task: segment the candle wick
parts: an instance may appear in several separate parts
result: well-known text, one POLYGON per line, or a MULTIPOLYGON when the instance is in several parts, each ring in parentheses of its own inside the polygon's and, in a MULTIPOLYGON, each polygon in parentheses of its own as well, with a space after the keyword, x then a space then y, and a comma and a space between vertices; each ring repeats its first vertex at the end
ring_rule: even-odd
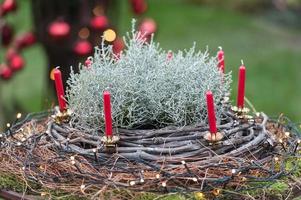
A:
POLYGON ((244 65, 244 63, 242 59, 241 60, 241 64, 244 65))

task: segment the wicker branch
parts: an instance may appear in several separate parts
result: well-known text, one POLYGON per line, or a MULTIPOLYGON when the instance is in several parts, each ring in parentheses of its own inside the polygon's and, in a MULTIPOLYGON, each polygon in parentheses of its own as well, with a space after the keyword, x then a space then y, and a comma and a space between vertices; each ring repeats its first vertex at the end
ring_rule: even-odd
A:
POLYGON ((59 125, 46 115, 35 115, 15 124, 12 128, 6 132, 2 138, 0 155, 1 159, 0 168, 1 172, 16 174, 25 181, 33 181, 48 189, 58 189, 91 197, 103 193, 98 190, 104 186, 109 188, 124 187, 140 191, 208 191, 220 187, 232 187, 236 192, 247 188, 248 182, 265 181, 273 180, 290 173, 282 165, 290 158, 298 156, 297 134, 291 124, 282 124, 276 123, 263 113, 251 121, 237 119, 231 111, 224 113, 222 125, 218 126, 219 131, 225 133, 223 140, 211 145, 204 138, 209 126, 203 124, 178 128, 172 127, 156 130, 138 130, 116 129, 115 131, 120 137, 115 153, 109 153, 101 141, 101 136, 86 134, 66 124, 59 125), (286 130, 291 132, 289 138, 285 134, 286 130), (281 138, 284 143, 279 143, 277 139, 281 138), (279 165, 283 167, 274 167, 279 165))

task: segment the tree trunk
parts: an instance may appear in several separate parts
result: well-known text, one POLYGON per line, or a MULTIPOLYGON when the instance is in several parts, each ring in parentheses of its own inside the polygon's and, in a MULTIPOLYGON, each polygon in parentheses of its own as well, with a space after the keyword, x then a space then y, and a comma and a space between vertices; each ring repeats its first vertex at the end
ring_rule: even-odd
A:
MULTIPOLYGON (((60 66, 63 76, 64 85, 66 89, 66 82, 70 73, 70 65, 77 73, 78 69, 77 67, 79 62, 83 62, 86 58, 80 57, 73 52, 73 47, 76 41, 79 39, 78 34, 79 30, 84 27, 89 27, 90 18, 94 16, 92 11, 95 6, 101 6, 105 14, 109 18, 110 27, 114 27, 116 24, 118 12, 117 0, 74 0, 70 1, 56 0, 32 0, 33 19, 36 30, 37 39, 40 41, 45 49, 48 59, 48 68, 46 76, 49 82, 48 86, 53 89, 53 84, 49 77, 51 70, 55 67, 60 66), (58 19, 61 19, 70 24, 71 29, 70 36, 66 39, 59 42, 55 41, 49 36, 47 31, 49 24, 58 19)), ((94 47, 95 46, 100 43, 102 32, 90 31, 90 35, 88 39, 94 47)))

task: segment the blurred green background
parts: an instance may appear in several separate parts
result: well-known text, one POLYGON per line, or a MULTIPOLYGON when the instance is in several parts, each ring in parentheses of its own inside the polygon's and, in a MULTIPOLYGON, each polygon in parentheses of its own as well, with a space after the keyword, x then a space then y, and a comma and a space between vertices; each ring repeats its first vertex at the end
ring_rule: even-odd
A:
MULTIPOLYGON (((301 68, 301 29, 299 11, 281 11, 267 6, 265 1, 246 1, 228 0, 223 2, 215 0, 211 1, 199 0, 148 0, 149 8, 147 12, 147 17, 151 17, 156 21, 158 28, 155 39, 165 49, 177 50, 190 47, 195 40, 199 49, 203 50, 208 46, 213 57, 217 54, 217 46, 222 46, 225 52, 226 71, 233 73, 232 94, 232 101, 235 102, 237 86, 237 72, 242 58, 247 68, 246 96, 253 104, 257 110, 275 116, 283 113, 295 121, 301 121, 301 68)), ((26 62, 26 66, 22 72, 14 76, 12 80, 0 82, 0 109, 1 123, 5 123, 19 111, 28 112, 33 112, 48 108, 52 102, 51 93, 46 88, 48 75, 46 73, 47 62, 41 45, 37 44, 23 52, 26 62)), ((8 20, 20 31, 30 30, 32 26, 30 0, 18 1, 19 5, 18 12, 12 16, 8 16, 8 20)), ((131 11, 127 2, 120 0, 120 6, 118 22, 119 33, 123 34, 130 29, 131 21, 134 16, 131 11)), ((0 61, 4 56, 4 50, 0 49, 0 61)), ((296 1, 296 5, 301 2, 296 1)))

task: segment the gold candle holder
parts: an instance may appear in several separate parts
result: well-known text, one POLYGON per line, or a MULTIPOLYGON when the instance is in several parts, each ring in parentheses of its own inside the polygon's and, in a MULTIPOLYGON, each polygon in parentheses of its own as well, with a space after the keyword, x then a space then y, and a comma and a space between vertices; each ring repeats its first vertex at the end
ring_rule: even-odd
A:
POLYGON ((101 139, 101 140, 104 144, 105 148, 106 151, 111 153, 116 152, 116 150, 117 144, 120 139, 120 137, 115 135, 113 136, 103 136, 101 139))
POLYGON ((232 106, 231 109, 235 114, 237 118, 241 119, 250 120, 254 118, 250 115, 248 115, 248 114, 250 110, 250 109, 246 107, 240 108, 242 107, 232 106))
POLYGON ((207 131, 204 136, 204 139, 210 143, 214 143, 218 142, 223 139, 224 135, 222 132, 211 133, 210 131, 207 131))
POLYGON ((62 111, 60 111, 59 107, 55 107, 55 112, 52 116, 53 120, 54 118, 55 123, 60 124, 66 123, 69 122, 71 114, 72 114, 71 110, 67 109, 62 111))

